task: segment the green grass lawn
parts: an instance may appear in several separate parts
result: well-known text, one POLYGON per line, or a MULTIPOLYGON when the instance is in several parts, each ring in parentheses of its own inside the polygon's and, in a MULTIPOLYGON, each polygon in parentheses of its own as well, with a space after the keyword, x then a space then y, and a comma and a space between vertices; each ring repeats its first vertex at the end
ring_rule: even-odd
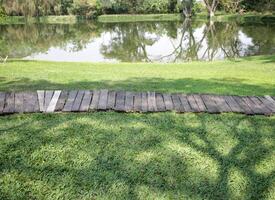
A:
POLYGON ((161 92, 207 93, 242 95, 271 95, 275 96, 275 56, 263 56, 261 57, 255 57, 230 61, 202 62, 193 62, 182 64, 145 64, 147 63, 133 64, 128 63, 116 64, 70 63, 27 61, 11 61, 5 64, 0 65, 0 91, 16 90, 59 89, 98 89, 103 88, 119 90, 142 91, 153 90, 161 92))
POLYGON ((231 114, 221 115, 194 114, 180 115, 173 113, 151 114, 127 114, 109 113, 44 115, 40 114, 7 116, 0 119, 0 199, 166 199, 258 199, 275 199, 275 175, 274 171, 275 155, 275 118, 259 117, 249 117, 231 114))
MULTIPOLYGON (((275 117, 248 116, 233 114, 214 115, 204 114, 178 114, 174 113, 134 114, 107 112, 96 113, 60 114, 47 115, 43 114, 13 115, 0 117, 0 199, 131 199, 237 199, 275 199, 275 117)), ((222 62, 195 62, 183 64, 126 64, 58 63, 53 62, 13 61, 0 65, 0 91, 48 89, 98 89, 103 88, 121 90, 143 91, 151 90, 166 92, 205 93, 246 95, 275 95, 275 56, 263 56, 222 62)))

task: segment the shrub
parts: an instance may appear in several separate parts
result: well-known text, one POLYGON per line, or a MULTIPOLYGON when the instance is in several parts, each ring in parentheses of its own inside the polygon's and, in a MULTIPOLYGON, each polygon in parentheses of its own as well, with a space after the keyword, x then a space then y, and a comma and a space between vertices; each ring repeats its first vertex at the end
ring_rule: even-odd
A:
POLYGON ((169 9, 170 4, 169 0, 144 0, 140 7, 138 11, 142 12, 143 13, 167 13, 169 9))

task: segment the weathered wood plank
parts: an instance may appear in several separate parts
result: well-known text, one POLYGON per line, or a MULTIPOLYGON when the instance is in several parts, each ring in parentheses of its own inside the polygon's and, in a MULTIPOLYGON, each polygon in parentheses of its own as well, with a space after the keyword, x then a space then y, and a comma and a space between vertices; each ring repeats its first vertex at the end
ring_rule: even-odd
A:
POLYGON ((46 91, 45 94, 44 107, 45 111, 46 111, 49 105, 54 93, 54 91, 50 90, 48 91, 46 91))
POLYGON ((103 110, 103 111, 107 109, 108 97, 108 90, 100 90, 99 102, 98 106, 98 110, 103 110))
POLYGON ((274 104, 266 98, 264 97, 258 97, 264 104, 265 106, 269 108, 272 112, 273 113, 275 113, 275 102, 274 104))
POLYGON ((93 90, 93 95, 92 100, 90 106, 90 110, 97 110, 98 108, 100 93, 100 91, 99 90, 95 90, 94 92, 93 90))
POLYGON ((24 113, 31 113, 40 112, 40 110, 39 105, 37 92, 28 92, 24 93, 24 113))
POLYGON ((135 93, 134 98, 134 111, 137 112, 142 112, 142 94, 140 93, 135 93))
POLYGON ((159 93, 157 93, 156 96, 156 103, 157 111, 162 112, 166 111, 166 108, 164 102, 163 95, 159 93))
POLYGON ((16 93, 15 94, 15 113, 23 113, 24 111, 24 93, 22 92, 18 92, 16 93))
POLYGON ((199 106, 198 106, 196 101, 193 95, 187 95, 187 99, 189 103, 190 107, 191 105, 192 111, 196 113, 201 112, 199 106))
POLYGON ((38 90, 37 92, 39 105, 40 111, 40 112, 44 112, 45 110, 45 91, 43 90, 38 90))
POLYGON ((70 91, 69 94, 68 98, 64 106, 63 111, 64 112, 71 112, 72 110, 73 105, 76 97, 78 93, 78 91, 74 90, 72 91, 70 91))
POLYGON ((126 92, 125 103, 125 108, 126 112, 133 112, 134 108, 134 93, 130 92, 126 92))
POLYGON ((61 91, 54 91, 53 97, 52 98, 46 111, 46 113, 52 113, 54 112, 59 98, 61 94, 61 91))
POLYGON ((141 97, 142 99, 142 112, 148 112, 148 98, 147 93, 145 93, 143 92, 141 97))
POLYGON ((183 106, 182 105, 179 97, 178 94, 172 94, 171 97, 172 97, 173 107, 176 112, 180 113, 184 113, 185 111, 183 106))
POLYGON ((14 92, 10 92, 6 94, 6 99, 3 111, 3 113, 7 114, 11 114, 14 113, 15 109, 15 94, 14 92))
POLYGON ((190 105, 189 104, 187 97, 187 95, 181 94, 179 95, 178 95, 180 99, 182 107, 184 108, 184 112, 192 112, 192 109, 190 105))
POLYGON ((221 111, 221 113, 228 112, 232 112, 231 108, 230 108, 225 99, 221 96, 215 96, 217 95, 213 96, 214 99, 216 103, 217 107, 220 113, 221 111))
POLYGON ((257 115, 261 115, 264 114, 263 110, 258 106, 248 97, 242 97, 243 101, 248 105, 253 112, 253 113, 257 115))
POLYGON ((110 110, 114 110, 115 107, 116 93, 115 91, 109 91, 108 96, 107 109, 110 110))
POLYGON ((245 112, 241 107, 232 96, 225 96, 225 98, 224 96, 225 100, 229 106, 232 112, 237 113, 243 113, 245 112))
POLYGON ((195 95, 197 94, 193 95, 194 98, 197 104, 199 111, 200 112, 206 112, 207 110, 207 109, 200 95, 195 95))
POLYGON ((116 101, 115 110, 118 111, 125 111, 125 93, 124 91, 120 91, 116 93, 116 101))
POLYGON ((266 115, 270 115, 272 114, 272 110, 270 109, 266 106, 264 104, 261 100, 256 97, 249 97, 249 98, 255 105, 260 111, 261 109, 262 114, 266 115))
POLYGON ((5 101, 6 93, 2 92, 0 92, 0 114, 2 114, 4 109, 5 101))
POLYGON ((148 97, 148 110, 149 112, 153 112, 157 111, 156 100, 155 92, 149 92, 147 93, 148 97))
POLYGON ((255 114, 254 113, 252 109, 248 106, 242 98, 237 96, 233 96, 234 100, 238 103, 243 110, 244 112, 244 114, 251 115, 255 114))
POLYGON ((78 92, 72 107, 72 112, 79 112, 80 107, 82 102, 83 97, 85 93, 85 91, 81 90, 82 91, 78 91, 78 92))
POLYGON ((57 103, 55 108, 55 112, 58 112, 63 110, 69 95, 69 92, 67 91, 62 91, 57 103))
POLYGON ((171 94, 163 94, 163 96, 165 107, 167 111, 171 111, 175 108, 173 106, 173 102, 172 99, 171 94))
POLYGON ((89 110, 93 95, 93 93, 91 91, 87 90, 86 90, 84 94, 82 102, 79 109, 80 112, 88 112, 89 110))
POLYGON ((202 98, 207 108, 207 112, 215 114, 220 113, 219 109, 218 108, 214 99, 212 97, 214 96, 208 95, 201 95, 202 98))

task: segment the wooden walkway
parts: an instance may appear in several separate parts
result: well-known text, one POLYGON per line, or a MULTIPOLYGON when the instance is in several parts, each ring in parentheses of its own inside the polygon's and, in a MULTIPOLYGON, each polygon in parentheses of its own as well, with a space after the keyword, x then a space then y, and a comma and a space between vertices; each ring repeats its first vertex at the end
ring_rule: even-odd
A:
POLYGON ((275 97, 267 96, 263 97, 249 96, 234 96, 206 95, 192 94, 188 95, 182 94, 169 94, 150 92, 129 92, 119 91, 97 90, 92 91, 88 90, 75 90, 73 91, 47 91, 25 92, 0 92, 0 115, 3 115, 17 113, 34 113, 42 112, 46 113, 61 112, 78 112, 101 111, 105 111, 112 110, 120 112, 138 112, 142 113, 151 112, 157 112, 174 111, 180 113, 228 113, 226 112, 240 113, 250 115, 265 115, 269 116, 275 114, 275 97))

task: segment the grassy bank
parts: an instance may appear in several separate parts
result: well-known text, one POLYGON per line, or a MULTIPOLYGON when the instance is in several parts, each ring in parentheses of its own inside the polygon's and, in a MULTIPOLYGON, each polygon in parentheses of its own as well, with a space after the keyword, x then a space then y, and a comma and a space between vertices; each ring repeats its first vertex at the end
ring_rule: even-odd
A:
POLYGON ((11 24, 18 24, 35 23, 41 23, 58 24, 58 23, 65 24, 70 24, 79 22, 83 22, 85 20, 84 18, 80 16, 75 16, 69 15, 67 16, 46 16, 37 18, 33 17, 28 17, 28 18, 21 16, 9 16, 2 18, 0 18, 0 25, 11 24))
MULTIPOLYGON (((213 115, 205 114, 187 114, 165 113, 147 114, 103 113, 56 114, 51 115, 39 114, 0 116, 0 199, 126 199, 209 199, 213 200, 228 199, 263 199, 272 200, 275 195, 274 175, 275 149, 275 117, 251 117, 234 114, 213 115)), ((169 92, 237 94, 242 95, 261 95, 268 94, 275 95, 275 56, 262 56, 232 61, 210 62, 194 62, 182 64, 131 64, 127 63, 117 64, 69 63, 26 61, 10 61, 5 64, 0 64, 0 90, 70 89, 88 89, 103 88, 141 91, 152 90, 169 92)))
POLYGON ((201 62, 194 62, 178 64, 138 63, 123 63, 117 64, 95 63, 72 63, 52 62, 30 61, 9 61, 8 63, 0 65, 0 90, 25 90, 48 89, 88 89, 105 88, 119 90, 126 90, 140 91, 153 90, 161 92, 209 93, 244 95, 275 95, 275 56, 259 56, 229 61, 201 62))
MULTIPOLYGON (((213 17, 212 21, 227 22, 234 21, 242 23, 275 23, 275 16, 274 14, 270 14, 252 13, 246 13, 242 15, 238 14, 240 13, 233 14, 229 14, 217 12, 215 17, 213 17)), ((195 20, 196 19, 204 20, 207 19, 207 13, 199 13, 195 16, 195 20)))
MULTIPOLYGON (((183 20, 183 16, 180 14, 139 14, 135 15, 125 14, 119 15, 104 15, 98 16, 97 22, 106 23, 132 22, 161 21, 179 21, 183 20)), ((10 16, 0 19, 0 24, 15 24, 36 23, 41 23, 58 24, 56 23, 68 24, 86 21, 85 17, 78 16, 74 16, 70 15, 71 16, 46 16, 37 18, 33 17, 26 18, 21 16, 10 16)), ((275 15, 269 14, 251 13, 247 13, 243 15, 237 14, 227 14, 218 12, 212 20, 217 21, 224 22, 235 21, 243 23, 249 22, 254 23, 275 23, 275 15)), ((197 13, 194 19, 199 20, 208 20, 207 13, 197 13)))
POLYGON ((98 17, 98 21, 101 22, 107 23, 110 22, 133 22, 152 21, 178 21, 182 20, 182 16, 179 14, 139 14, 137 15, 102 15, 98 17))

